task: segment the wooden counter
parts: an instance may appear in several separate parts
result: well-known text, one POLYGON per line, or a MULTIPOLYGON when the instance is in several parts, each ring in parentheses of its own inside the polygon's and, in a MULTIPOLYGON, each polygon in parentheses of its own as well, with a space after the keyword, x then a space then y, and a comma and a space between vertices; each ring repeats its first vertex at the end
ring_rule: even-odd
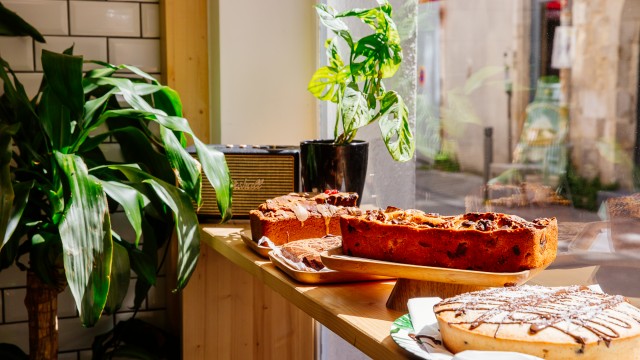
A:
MULTIPOLYGON (((394 285, 395 281, 382 281, 313 286, 297 283, 275 267, 268 259, 261 258, 246 246, 237 233, 249 227, 247 222, 235 221, 228 225, 202 225, 202 239, 208 246, 202 246, 202 255, 197 269, 183 294, 183 359, 270 359, 312 359, 316 357, 316 349, 313 318, 372 358, 379 359, 404 359, 412 356, 396 345, 389 334, 392 322, 404 313, 385 308, 385 303, 394 285)), ((529 283, 554 285, 589 284, 594 268, 586 267, 581 269, 559 270, 546 270, 529 283)))

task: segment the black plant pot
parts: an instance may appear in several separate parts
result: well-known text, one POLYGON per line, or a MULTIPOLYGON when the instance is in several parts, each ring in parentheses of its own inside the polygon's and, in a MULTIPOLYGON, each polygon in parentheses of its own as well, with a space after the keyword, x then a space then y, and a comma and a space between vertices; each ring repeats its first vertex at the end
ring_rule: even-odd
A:
POLYGON ((332 140, 311 140, 300 143, 301 158, 301 164, 302 190, 306 192, 320 192, 330 189, 346 192, 355 192, 359 194, 358 205, 360 204, 366 178, 368 154, 368 142, 356 140, 348 144, 338 145, 334 144, 332 140))

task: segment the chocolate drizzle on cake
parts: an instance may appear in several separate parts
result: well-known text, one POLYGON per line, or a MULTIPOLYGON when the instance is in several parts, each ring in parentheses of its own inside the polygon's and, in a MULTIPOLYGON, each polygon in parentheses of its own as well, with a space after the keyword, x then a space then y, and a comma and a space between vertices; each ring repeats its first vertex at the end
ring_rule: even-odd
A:
POLYGON ((608 347, 612 340, 620 337, 620 328, 630 329, 633 324, 640 324, 640 310, 631 306, 618 306, 626 302, 625 298, 619 295, 615 296, 593 291, 585 287, 576 286, 561 288, 551 288, 525 285, 520 287, 504 288, 496 288, 459 295, 445 300, 436 305, 434 309, 437 315, 444 312, 454 312, 456 318, 473 313, 472 320, 467 316, 464 320, 448 322, 454 325, 468 325, 468 330, 474 330, 485 324, 497 325, 494 336, 498 338, 498 333, 503 326, 511 324, 529 326, 529 334, 534 335, 551 327, 569 336, 582 346, 586 345, 585 330, 596 336, 599 341, 603 341, 608 347))
POLYGON ((424 343, 423 339, 424 340, 428 340, 435 345, 442 345, 442 341, 433 337, 432 336, 419 334, 409 333, 408 336, 415 341, 419 342, 420 343, 424 343))

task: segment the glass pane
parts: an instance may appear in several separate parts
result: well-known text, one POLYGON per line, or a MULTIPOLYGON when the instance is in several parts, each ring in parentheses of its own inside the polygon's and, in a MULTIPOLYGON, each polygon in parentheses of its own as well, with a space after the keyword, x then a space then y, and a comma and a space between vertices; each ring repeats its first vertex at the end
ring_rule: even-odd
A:
MULTIPOLYGON (((415 208, 415 158, 407 162, 397 162, 392 159, 381 137, 381 133, 378 123, 373 123, 359 130, 356 139, 369 141, 368 175, 362 199, 363 206, 385 207, 390 206, 405 208, 415 208)), ((401 95, 409 110, 409 119, 412 129, 415 129, 416 113, 414 109, 416 105, 416 96, 415 89, 417 80, 415 76, 416 57, 411 55, 416 53, 417 5, 416 0, 392 0, 393 18, 397 26, 404 55, 400 68, 393 77, 384 81, 386 88, 390 90, 395 90, 401 95)), ((335 105, 322 101, 320 107, 322 136, 326 138, 333 138, 336 114, 335 105)), ((375 2, 368 0, 329 0, 324 2, 339 12, 359 8, 364 9, 376 6, 375 2)), ((347 18, 344 20, 351 32, 355 41, 372 33, 370 28, 358 19, 347 18)), ((324 44, 327 38, 332 38, 336 35, 321 26, 319 44, 324 44)), ((338 42, 342 57, 348 61, 350 52, 344 42, 338 42)), ((320 53, 320 63, 326 64, 326 57, 324 49, 320 53)))
POLYGON ((640 170, 639 130, 640 2, 633 0, 602 1, 588 0, 456 0, 422 1, 418 3, 416 124, 417 154, 416 179, 416 209, 449 215, 473 211, 494 211, 519 215, 529 220, 540 217, 557 217, 560 227, 559 257, 551 267, 600 265, 593 278, 613 293, 640 297, 640 292, 629 289, 628 283, 640 256, 640 170))

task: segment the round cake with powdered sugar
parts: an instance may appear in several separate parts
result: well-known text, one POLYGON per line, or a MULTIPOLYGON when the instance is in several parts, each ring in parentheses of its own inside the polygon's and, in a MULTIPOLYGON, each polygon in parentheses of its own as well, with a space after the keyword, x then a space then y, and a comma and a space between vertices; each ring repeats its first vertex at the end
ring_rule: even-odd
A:
POLYGON ((640 359, 640 310, 629 303, 623 296, 606 294, 578 286, 556 288, 523 285, 518 287, 495 288, 462 294, 442 301, 434 307, 444 345, 454 353, 466 350, 487 350, 520 352, 548 359, 640 359))

